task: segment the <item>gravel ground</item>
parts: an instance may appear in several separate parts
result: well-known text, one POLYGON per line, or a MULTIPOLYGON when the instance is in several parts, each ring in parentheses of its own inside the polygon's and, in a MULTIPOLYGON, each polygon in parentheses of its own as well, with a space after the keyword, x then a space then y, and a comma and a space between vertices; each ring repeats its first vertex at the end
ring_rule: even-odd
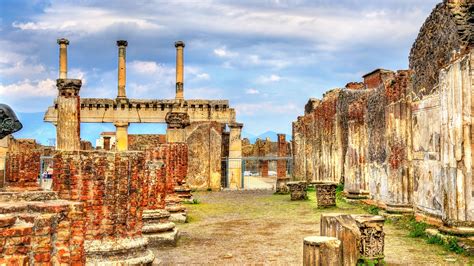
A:
MULTIPOLYGON (((189 223, 178 225, 181 232, 181 238, 177 247, 170 247, 155 249, 156 264, 167 265, 302 265, 302 244, 304 236, 319 235, 319 224, 320 214, 332 212, 345 213, 365 213, 360 207, 341 202, 338 203, 338 208, 320 210, 316 208, 314 192, 309 192, 309 201, 291 202, 288 195, 274 195, 269 191, 230 191, 228 192, 204 192, 194 193, 194 198, 199 199, 199 204, 187 205, 190 219, 189 223)), ((439 246, 426 244, 424 240, 407 237, 408 232, 391 224, 385 224, 385 246, 386 264, 391 265, 444 265, 451 264, 460 265, 471 264, 474 259, 448 252, 439 246)))

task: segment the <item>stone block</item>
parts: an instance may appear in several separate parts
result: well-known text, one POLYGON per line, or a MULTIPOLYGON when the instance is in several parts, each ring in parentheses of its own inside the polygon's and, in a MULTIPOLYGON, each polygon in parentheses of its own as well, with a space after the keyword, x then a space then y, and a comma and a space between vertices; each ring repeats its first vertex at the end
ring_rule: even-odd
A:
POLYGON ((315 182, 314 187, 315 185, 317 206, 321 208, 326 207, 332 207, 336 206, 336 192, 337 184, 332 182, 315 182))
POLYGON ((341 255, 341 241, 334 237, 320 236, 311 236, 304 238, 303 249, 303 265, 306 266, 333 265, 341 265, 342 260, 341 255))
POLYGON ((307 198, 307 193, 306 191, 307 187, 307 183, 304 181, 294 181, 292 182, 288 182, 287 185, 289 188, 291 196, 291 200, 306 200, 307 198))

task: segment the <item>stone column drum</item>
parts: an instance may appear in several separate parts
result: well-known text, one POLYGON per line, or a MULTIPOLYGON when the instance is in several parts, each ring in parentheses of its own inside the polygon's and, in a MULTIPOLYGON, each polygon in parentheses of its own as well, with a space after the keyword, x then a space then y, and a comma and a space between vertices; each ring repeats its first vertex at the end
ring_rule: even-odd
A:
POLYGON ((287 185, 289 188, 291 195, 291 200, 306 200, 307 198, 307 193, 306 191, 307 187, 307 183, 304 181, 294 181, 292 182, 288 182, 287 185))
POLYGON ((303 252, 303 266, 337 265, 341 265, 341 241, 334 237, 317 236, 304 237, 303 252))
POLYGON ((332 207, 336 206, 336 192, 337 184, 333 182, 315 182, 314 184, 316 192, 316 196, 317 206, 320 208, 328 207, 332 207))

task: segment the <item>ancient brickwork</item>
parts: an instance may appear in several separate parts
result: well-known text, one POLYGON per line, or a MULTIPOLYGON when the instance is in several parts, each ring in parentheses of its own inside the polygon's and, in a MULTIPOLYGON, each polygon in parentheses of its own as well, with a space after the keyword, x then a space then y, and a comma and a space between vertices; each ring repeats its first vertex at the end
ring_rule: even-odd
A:
MULTIPOLYGON (((278 157, 286 157, 287 155, 287 148, 288 146, 286 140, 286 135, 284 134, 278 134, 278 157)), ((287 173, 287 161, 285 160, 278 160, 277 163, 277 176, 278 178, 282 178, 286 177, 287 173)))
POLYGON ((129 150, 143 150, 152 149, 159 146, 160 145, 166 143, 166 135, 164 134, 129 134, 128 137, 128 146, 129 150))
POLYGON ((61 199, 72 200, 84 203, 85 217, 85 247, 88 263, 99 263, 103 261, 120 261, 126 263, 133 261, 145 263, 152 261, 154 257, 152 253, 146 249, 147 239, 142 237, 142 214, 147 198, 142 194, 145 186, 145 154, 140 152, 112 152, 90 151, 76 151, 74 152, 58 152, 54 157, 54 164, 53 187, 61 199))
POLYGON ((83 204, 69 201, 57 200, 56 193, 36 191, 34 192, 0 192, 0 264, 5 265, 57 265, 61 264, 72 265, 83 265, 85 262, 84 239, 85 226, 83 204))
MULTIPOLYGON (((344 165, 332 160, 330 164, 342 173, 346 195, 353 198, 370 197, 368 202, 384 208, 389 212, 413 212, 443 226, 442 230, 460 234, 474 233, 473 174, 472 127, 472 89, 474 85, 472 38, 472 12, 474 5, 473 1, 446 1, 437 6, 422 28, 411 52, 410 63, 412 69, 394 72, 378 69, 364 76, 364 83, 348 83, 347 88, 341 90, 337 99, 335 121, 336 135, 340 136, 344 165)), ((304 172, 303 176, 315 170, 310 168, 321 164, 324 149, 335 147, 329 139, 319 142, 324 136, 319 136, 321 131, 310 114, 329 101, 328 92, 318 105, 313 98, 305 108, 305 115, 293 123, 295 173, 304 172), (320 156, 311 157, 312 152, 320 156)), ((326 112, 330 114, 333 108, 326 106, 326 112)), ((330 181, 327 169, 323 177, 330 181)))
POLYGON ((442 3, 438 4, 423 25, 413 46, 410 53, 410 69, 414 70, 415 74, 413 82, 414 92, 418 97, 431 94, 436 91, 437 87, 435 86, 439 81, 439 72, 442 68, 447 66, 452 58, 457 53, 465 53, 467 48, 473 44, 474 27, 472 24, 473 12, 468 10, 472 5, 472 1, 466 0, 446 0, 442 3))
POLYGON ((10 144, 5 165, 5 185, 10 190, 14 189, 23 190, 27 189, 30 190, 38 190, 38 178, 40 171, 40 157, 41 155, 39 146, 34 140, 26 139, 17 140, 13 139, 10 144))

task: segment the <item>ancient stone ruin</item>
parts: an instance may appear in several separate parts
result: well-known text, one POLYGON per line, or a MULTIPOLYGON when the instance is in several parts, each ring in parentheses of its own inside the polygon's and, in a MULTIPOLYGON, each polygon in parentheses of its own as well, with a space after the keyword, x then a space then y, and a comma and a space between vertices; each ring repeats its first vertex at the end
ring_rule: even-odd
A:
POLYGON ((472 131, 472 91, 474 84, 473 2, 448 0, 437 5, 422 27, 410 53, 410 70, 393 71, 377 69, 363 76, 363 82, 350 82, 344 88, 334 89, 325 93, 322 99, 310 99, 305 107, 305 114, 297 119, 293 125, 294 176, 297 180, 343 182, 345 195, 353 199, 370 199, 366 202, 385 208, 386 212, 410 213, 442 226, 442 230, 453 233, 474 234, 473 170, 472 131))

